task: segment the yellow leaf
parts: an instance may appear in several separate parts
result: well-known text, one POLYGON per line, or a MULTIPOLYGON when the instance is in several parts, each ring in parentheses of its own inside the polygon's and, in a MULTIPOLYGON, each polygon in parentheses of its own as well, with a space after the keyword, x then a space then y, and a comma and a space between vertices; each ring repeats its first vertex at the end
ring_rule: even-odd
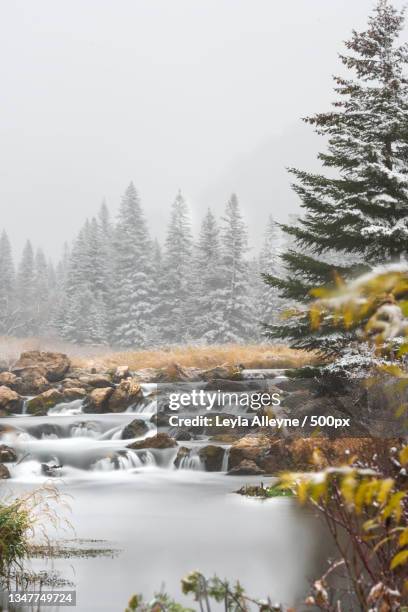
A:
MULTIPOLYGON (((408 317, 408 300, 402 300, 398 302, 398 306, 400 307, 404 317, 408 317)), ((408 350, 408 345, 407 347, 407 352, 408 350)), ((403 344, 402 346, 404 346, 403 344)))
POLYGON ((399 357, 399 358, 403 356, 407 353, 408 353, 408 343, 403 343, 400 347, 397 353, 397 357, 399 357))
POLYGON ((404 465, 408 464, 408 445, 401 450, 400 455, 400 461, 402 465, 404 465))
POLYGON ((394 557, 391 562, 390 569, 392 570, 401 565, 405 564, 408 560, 408 549, 405 550, 400 552, 396 555, 394 557))
POLYGON ((364 531, 370 531, 375 529, 379 526, 376 520, 375 519, 372 519, 368 520, 363 523, 363 527, 364 531))
POLYGON ((408 528, 405 528, 400 535, 399 540, 398 542, 400 547, 402 547, 408 545, 408 528))
POLYGON ((390 478, 388 478, 381 481, 379 492, 377 498, 379 503, 381 504, 385 503, 392 488, 394 484, 394 480, 390 478))
POLYGON ((354 501, 354 491, 357 483, 355 478, 353 474, 349 474, 342 480, 341 485, 341 492, 345 500, 349 505, 353 505, 354 501))
POLYGON ((298 497, 300 503, 303 504, 307 501, 308 487, 308 482, 305 480, 301 480, 298 485, 297 489, 297 493, 298 497))
POLYGON ((309 313, 310 319, 310 325, 312 330, 316 330, 319 328, 320 324, 321 317, 321 313, 319 308, 313 305, 310 309, 309 313))

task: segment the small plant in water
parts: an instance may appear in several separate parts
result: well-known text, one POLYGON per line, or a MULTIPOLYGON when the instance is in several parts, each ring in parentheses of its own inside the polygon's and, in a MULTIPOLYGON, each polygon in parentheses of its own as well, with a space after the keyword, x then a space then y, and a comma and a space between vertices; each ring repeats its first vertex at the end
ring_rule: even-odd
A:
MULTIPOLYGON (((220 604, 226 612, 248 612, 252 611, 263 612, 281 612, 282 609, 280 605, 272 603, 269 598, 265 600, 259 600, 249 597, 238 581, 232 586, 229 582, 218 577, 207 578, 198 571, 193 571, 181 580, 182 594, 187 595, 192 595, 199 607, 199 612, 210 612, 214 609, 220 610, 220 604), (215 603, 215 607, 211 606, 215 603)), ((125 612, 194 612, 192 608, 187 608, 176 602, 164 593, 159 593, 149 602, 145 602, 142 596, 134 595, 131 599, 125 612)))

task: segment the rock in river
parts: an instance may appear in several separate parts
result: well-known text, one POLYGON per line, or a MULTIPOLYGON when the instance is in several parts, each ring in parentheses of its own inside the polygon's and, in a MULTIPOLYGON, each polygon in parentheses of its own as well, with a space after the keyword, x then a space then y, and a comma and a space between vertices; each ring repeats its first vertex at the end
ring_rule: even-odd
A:
POLYGON ((208 445, 200 449, 199 454, 200 459, 202 460, 205 466, 206 471, 212 472, 221 470, 225 449, 221 447, 214 445, 208 445))
POLYGON ((7 415, 15 413, 21 413, 23 402, 22 398, 16 392, 12 390, 8 387, 3 385, 4 386, 0 386, 0 413, 7 415))
POLYGON ((232 468, 228 473, 228 475, 234 475, 238 476, 245 475, 261 475, 265 474, 265 471, 257 465, 254 461, 245 459, 239 463, 236 467, 232 468))
POLYGON ((158 433, 157 435, 147 438, 141 441, 135 442, 127 446, 127 448, 138 450, 139 449, 162 449, 173 448, 177 446, 177 442, 166 433, 158 433))
POLYGON ((0 462, 4 463, 8 463, 17 461, 17 456, 15 451, 11 447, 4 445, 0 445, 0 462))
POLYGON ((123 412, 130 406, 138 403, 143 400, 143 393, 140 384, 131 378, 122 381, 114 390, 109 399, 109 412, 123 412))
POLYGON ((148 431, 148 427, 145 421, 141 419, 135 419, 125 427, 122 432, 121 439, 130 439, 140 437, 144 435, 148 431))
POLYGON ((15 384, 17 380, 17 376, 11 372, 7 371, 0 373, 0 385, 4 385, 9 387, 13 389, 15 384))
POLYGON ((0 465, 0 480, 5 479, 9 479, 10 477, 10 473, 8 469, 5 465, 1 464, 0 465))
POLYGON ((43 376, 50 382, 62 381, 70 367, 70 361, 66 354, 54 352, 26 351, 22 353, 19 359, 12 368, 12 372, 19 376, 24 377, 24 375, 34 371, 39 375, 43 376))
POLYGON ((112 387, 108 387, 104 388, 97 388, 92 391, 86 398, 83 408, 83 413, 105 413, 109 412, 109 399, 112 394, 114 390, 112 387))
POLYGON ((50 389, 32 399, 27 402, 27 413, 36 416, 45 416, 48 414, 48 410, 59 403, 64 402, 64 396, 60 392, 55 389, 50 389))

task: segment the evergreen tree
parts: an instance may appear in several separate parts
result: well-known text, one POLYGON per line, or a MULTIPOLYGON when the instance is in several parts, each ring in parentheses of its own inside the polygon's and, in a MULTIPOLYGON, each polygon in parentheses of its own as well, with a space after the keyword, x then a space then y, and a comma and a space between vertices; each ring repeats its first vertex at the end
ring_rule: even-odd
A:
POLYGON ((241 215, 237 196, 233 193, 226 206, 225 214, 223 218, 222 237, 222 260, 224 284, 223 309, 223 321, 220 330, 220 336, 224 342, 238 343, 252 341, 256 338, 256 317, 253 306, 248 262, 244 257, 248 249, 247 240, 247 230, 241 215))
MULTIPOLYGON (((266 274, 275 276, 280 274, 280 258, 279 227, 271 215, 269 217, 265 231, 263 244, 258 259, 258 269, 262 275, 266 274)), ((280 300, 277 288, 266 284, 260 275, 256 277, 260 279, 258 287, 257 312, 258 318, 261 322, 268 324, 276 322, 279 316, 279 311, 282 307, 282 300, 280 300)))
POLYGON ((15 299, 15 272, 11 247, 8 237, 4 229, 0 237, 0 335, 10 335, 17 332, 21 322, 15 299))
POLYGON ((106 333, 106 339, 110 339, 112 332, 112 314, 115 300, 113 279, 115 274, 114 259, 115 255, 114 248, 114 228, 110 219, 109 211, 105 201, 103 201, 98 214, 99 255, 101 270, 100 292, 103 303, 103 309, 105 313, 106 333))
POLYGON ((208 209, 201 226, 198 242, 196 249, 194 277, 196 281, 195 292, 193 289, 194 305, 194 312, 193 331, 197 339, 209 344, 223 342, 222 336, 225 292, 220 240, 220 233, 217 222, 211 210, 208 209))
POLYGON ((34 265, 33 294, 33 323, 34 333, 37 335, 41 335, 48 329, 49 323, 50 296, 49 277, 49 267, 42 249, 38 249, 35 254, 34 265))
POLYGON ((90 222, 87 220, 74 242, 70 253, 64 281, 62 289, 63 293, 63 298, 61 301, 61 310, 58 317, 58 324, 60 335, 66 340, 73 342, 84 343, 84 338, 88 338, 88 333, 85 331, 88 324, 88 312, 86 302, 83 297, 86 293, 89 299, 89 294, 92 295, 90 288, 90 277, 92 274, 92 264, 89 255, 90 222))
POLYGON ((145 219, 138 194, 132 182, 127 189, 122 199, 115 231, 115 302, 113 316, 113 341, 120 346, 136 346, 142 347, 149 344, 152 333, 152 320, 151 316, 154 303, 154 291, 153 268, 151 260, 152 247, 145 219))
POLYGON ((70 257, 70 252, 68 244, 64 242, 62 257, 58 262, 55 271, 55 287, 50 312, 50 317, 51 325, 58 335, 64 338, 64 328, 67 310, 67 280, 70 257))
POLYGON ((191 339, 192 326, 191 313, 192 267, 192 235, 188 207, 180 191, 172 205, 165 247, 162 277, 159 284, 160 300, 160 306, 158 310, 158 320, 163 340, 168 343, 180 343, 191 339))
MULTIPOLYGON (((280 289, 281 296, 287 300, 310 300, 310 290, 323 284, 334 283, 339 276, 348 278, 379 263, 396 260, 408 253, 408 84, 405 73, 408 56, 408 47, 398 41, 404 22, 403 13, 396 10, 388 0, 379 0, 366 30, 360 33, 354 31, 350 40, 346 44, 347 54, 340 56, 344 65, 354 73, 354 78, 335 77, 338 99, 330 112, 318 114, 305 120, 315 127, 318 134, 328 137, 328 151, 319 155, 322 165, 333 171, 323 175, 292 169, 296 182, 294 189, 300 197, 304 215, 297 226, 283 225, 284 231, 295 239, 297 248, 288 250, 282 257, 287 271, 284 279, 274 275, 266 277, 269 284, 280 289)), ((354 335, 351 330, 343 334, 327 325, 320 328, 318 332, 311 332, 307 317, 300 314, 297 318, 268 330, 272 337, 290 338, 294 346, 319 349, 327 353, 336 352, 347 346, 354 335)))
POLYGON ((37 332, 36 324, 35 305, 35 287, 34 280, 35 276, 34 257, 33 249, 30 241, 27 241, 24 248, 18 270, 17 277, 17 289, 16 294, 18 306, 21 313, 22 323, 19 331, 20 335, 31 336, 37 332))

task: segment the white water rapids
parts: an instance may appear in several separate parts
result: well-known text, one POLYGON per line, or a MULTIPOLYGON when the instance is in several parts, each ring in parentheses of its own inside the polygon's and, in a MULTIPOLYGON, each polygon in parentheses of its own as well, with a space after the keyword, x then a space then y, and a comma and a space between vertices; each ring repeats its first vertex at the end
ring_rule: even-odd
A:
MULTIPOLYGON (((135 410, 116 414, 83 414, 81 400, 55 406, 45 418, 24 415, 0 419, 0 444, 6 444, 17 450, 18 462, 8 465, 12 478, 1 483, 3 494, 8 498, 52 480, 62 492, 70 495, 71 512, 69 519, 75 529, 75 538, 105 540, 122 552, 117 558, 76 558, 32 561, 33 570, 55 569, 77 586, 77 612, 123 612, 131 595, 138 592, 150 597, 162 587, 177 599, 195 608, 194 602, 186 601, 180 594, 180 579, 191 570, 198 569, 209 577, 217 573, 221 578, 239 579, 251 595, 259 597, 271 596, 274 601, 293 606, 308 592, 310 581, 324 566, 325 553, 322 549, 321 526, 311 514, 299 509, 291 499, 283 498, 264 501, 242 497, 233 493, 245 483, 259 484, 259 477, 233 477, 225 474, 228 465, 229 445, 223 445, 225 449, 221 470, 218 474, 205 472, 199 449, 210 442, 204 439, 178 443, 190 449, 190 453, 180 459, 177 469, 174 464, 178 448, 133 450, 125 448, 135 440, 122 440, 122 430, 135 418, 145 421, 149 431, 139 439, 156 434, 156 430, 150 420, 154 411, 153 402, 147 401, 135 410), (56 477, 50 480, 48 468, 56 477)), ((50 525, 50 536, 62 537, 53 533, 50 525)))

